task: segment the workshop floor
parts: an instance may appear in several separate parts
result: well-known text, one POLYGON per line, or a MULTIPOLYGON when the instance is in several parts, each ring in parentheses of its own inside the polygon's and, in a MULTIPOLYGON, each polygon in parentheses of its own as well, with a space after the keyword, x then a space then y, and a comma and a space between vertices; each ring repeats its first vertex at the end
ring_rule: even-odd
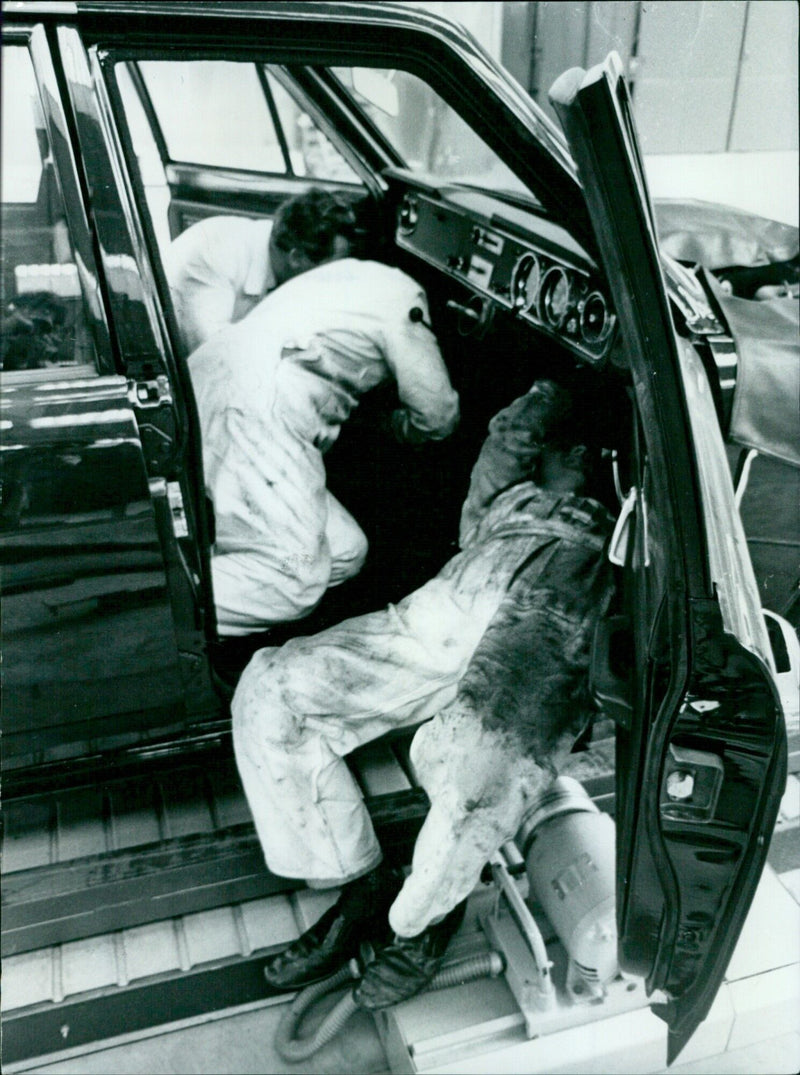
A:
MULTIPOLYGON (((360 1014, 352 1019, 345 1032, 303 1064, 286 1064, 274 1050, 274 1036, 284 1005, 267 1002, 249 1009, 218 1013, 210 1019, 164 1028, 145 1037, 112 1044, 96 1051, 24 1068, 17 1066, 16 1071, 73 1075, 166 1075, 213 1072, 228 1075, 305 1072, 332 1073, 388 1073, 390 1068, 372 1019, 360 1014)), ((746 1035, 741 1032, 745 1021, 740 1013, 737 1034, 728 1032, 726 1049, 692 1060, 691 1044, 687 1048, 688 1060, 669 1069, 671 1075, 786 1075, 800 1071, 800 1018, 794 1027, 786 1015, 787 995, 756 968, 755 962, 769 957, 765 949, 792 953, 793 967, 784 968, 798 977, 800 950, 800 780, 792 774, 782 805, 777 829, 785 839, 774 841, 768 869, 748 923, 749 936, 735 953, 731 966, 737 963, 741 996, 754 999, 768 987, 776 994, 753 1010, 746 1035)), ((603 1073, 641 1072, 641 1054, 631 1047, 629 1059, 612 1068, 598 1067, 603 1073)))

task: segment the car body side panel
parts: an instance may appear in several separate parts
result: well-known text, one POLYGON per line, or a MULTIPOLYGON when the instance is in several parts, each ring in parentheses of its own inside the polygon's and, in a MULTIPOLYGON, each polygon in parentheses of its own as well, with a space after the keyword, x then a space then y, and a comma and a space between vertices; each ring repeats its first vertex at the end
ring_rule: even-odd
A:
POLYGON ((3 403, 4 434, 2 460, 4 497, 0 540, 3 568, 4 756, 35 754, 72 742, 135 731, 152 722, 167 723, 166 711, 180 702, 181 688, 164 567, 138 433, 124 377, 101 377, 82 380, 57 380, 5 387, 3 403), (113 729, 102 725, 104 718, 113 718, 113 729))

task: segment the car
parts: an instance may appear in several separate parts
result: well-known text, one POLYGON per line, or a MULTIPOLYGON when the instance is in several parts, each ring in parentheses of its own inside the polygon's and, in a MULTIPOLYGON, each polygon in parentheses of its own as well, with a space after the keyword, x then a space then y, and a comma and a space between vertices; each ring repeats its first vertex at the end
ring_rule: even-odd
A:
MULTIPOLYGON (((238 672, 253 650, 398 599, 434 574, 455 549, 459 508, 488 419, 540 376, 586 370, 617 425, 606 476, 617 523, 610 550, 618 594, 595 639, 591 679, 599 717, 615 744, 616 912, 619 965, 645 986, 668 1031, 672 1061, 709 1012, 759 882, 787 773, 786 719, 797 680, 797 535, 783 490, 796 483, 800 454, 791 386, 796 383, 797 241, 784 234, 750 264, 719 264, 691 239, 717 210, 651 205, 625 79, 614 55, 596 69, 567 71, 550 91, 564 134, 468 34, 444 18, 390 3, 157 3, 80 0, 76 3, 6 3, 3 24, 3 317, 2 474, 3 750, 6 833, 4 954, 18 956, 289 887, 266 873, 247 819, 194 830, 137 822, 137 836, 85 842, 85 831, 115 832, 112 805, 124 793, 144 810, 155 794, 178 797, 187 818, 203 794, 181 783, 188 762, 236 795, 227 704, 238 672), (198 420, 163 263, 169 241, 198 220, 222 214, 268 218, 285 197, 315 185, 338 193, 357 206, 364 252, 405 270, 426 287, 434 327, 463 411, 459 431, 446 441, 413 451, 389 442, 382 430, 392 394, 378 390, 366 398, 326 460, 329 486, 353 511, 370 539, 369 563, 357 581, 328 595, 310 618, 234 643, 218 637, 210 573, 214 510, 205 497, 198 420), (782 506, 771 532, 744 533, 748 493, 782 506), (51 854, 55 831, 75 853, 51 854)), ((129 995, 124 1010, 95 991, 64 1012, 63 997, 10 1012, 4 1025, 5 1062, 56 1052, 64 1045, 143 1026, 129 995)), ((374 797, 383 844, 403 863, 426 805, 421 791, 374 797)), ((229 1003, 218 967, 211 998, 196 983, 177 1000, 160 979, 149 983, 177 1018, 229 1003)))

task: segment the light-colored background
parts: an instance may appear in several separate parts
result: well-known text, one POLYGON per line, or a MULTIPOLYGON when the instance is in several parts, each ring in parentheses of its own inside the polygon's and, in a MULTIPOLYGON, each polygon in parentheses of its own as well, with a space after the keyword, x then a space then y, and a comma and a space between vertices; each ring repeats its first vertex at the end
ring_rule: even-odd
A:
POLYGON ((620 53, 632 90, 638 129, 653 197, 689 197, 729 204, 797 226, 798 216, 798 5, 792 0, 562 0, 558 2, 415 2, 411 4, 462 22, 551 116, 546 91, 558 75, 571 66, 588 67, 603 60, 612 49, 620 53))

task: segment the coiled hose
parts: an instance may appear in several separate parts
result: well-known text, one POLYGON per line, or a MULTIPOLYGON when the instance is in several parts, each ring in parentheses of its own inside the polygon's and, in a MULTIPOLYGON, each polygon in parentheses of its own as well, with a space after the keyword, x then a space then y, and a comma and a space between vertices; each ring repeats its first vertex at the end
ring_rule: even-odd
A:
MULTIPOLYGON (((336 1036, 358 1009, 353 990, 349 990, 326 1015, 313 1035, 304 1039, 295 1036, 305 1014, 320 998, 350 981, 360 978, 361 973, 356 960, 352 960, 332 976, 308 987, 298 994, 283 1014, 276 1032, 274 1047, 285 1061, 296 1062, 306 1060, 336 1036)), ((490 951, 446 965, 433 978, 427 989, 436 990, 464 983, 484 977, 496 977, 504 971, 504 960, 498 952, 490 951)))

